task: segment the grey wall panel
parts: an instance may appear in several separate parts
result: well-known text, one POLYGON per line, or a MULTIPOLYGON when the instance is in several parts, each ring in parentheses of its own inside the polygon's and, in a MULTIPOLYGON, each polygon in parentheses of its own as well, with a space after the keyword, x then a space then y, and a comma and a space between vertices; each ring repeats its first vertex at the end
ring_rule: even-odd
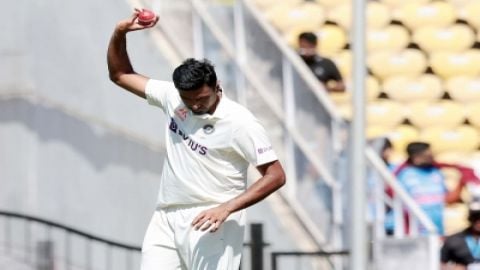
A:
POLYGON ((140 243, 146 225, 154 208, 159 177, 163 162, 163 153, 97 126, 85 123, 62 113, 21 99, 0 102, 0 178, 1 188, 0 208, 29 213, 52 219, 100 235, 134 243, 140 243))

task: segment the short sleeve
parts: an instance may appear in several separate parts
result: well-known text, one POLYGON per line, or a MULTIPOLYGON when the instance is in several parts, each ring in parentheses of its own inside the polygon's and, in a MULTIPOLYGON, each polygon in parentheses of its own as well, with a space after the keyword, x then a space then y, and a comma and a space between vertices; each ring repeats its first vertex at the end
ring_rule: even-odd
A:
POLYGON ((337 81, 342 81, 342 77, 341 74, 338 69, 336 65, 333 61, 329 59, 329 63, 332 79, 332 80, 337 81))
POLYGON ((150 79, 147 83, 145 89, 145 93, 147 101, 150 105, 153 105, 162 108, 165 112, 165 108, 167 103, 169 93, 175 90, 174 86, 172 82, 150 79))
POLYGON ((447 239, 443 245, 440 252, 440 259, 442 263, 447 263, 451 261, 451 254, 449 246, 450 244, 448 240, 449 240, 448 237, 447 239))
POLYGON ((261 126, 259 122, 255 120, 248 124, 242 125, 239 129, 234 132, 232 141, 233 147, 237 153, 247 160, 251 164, 257 166, 265 164, 274 161, 278 159, 276 154, 273 149, 272 145, 266 133, 265 129, 261 126))

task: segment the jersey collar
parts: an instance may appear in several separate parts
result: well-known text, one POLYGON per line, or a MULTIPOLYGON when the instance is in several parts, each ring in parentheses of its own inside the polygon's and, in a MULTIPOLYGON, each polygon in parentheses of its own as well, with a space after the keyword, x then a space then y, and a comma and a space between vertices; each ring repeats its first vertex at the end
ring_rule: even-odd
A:
MULTIPOLYGON (((226 93, 222 93, 222 95, 218 104, 213 114, 206 114, 200 115, 196 115, 194 116, 202 119, 217 120, 224 119, 227 113, 227 107, 228 99, 225 94, 226 93)), ((194 115, 193 112, 192 115, 194 115)))

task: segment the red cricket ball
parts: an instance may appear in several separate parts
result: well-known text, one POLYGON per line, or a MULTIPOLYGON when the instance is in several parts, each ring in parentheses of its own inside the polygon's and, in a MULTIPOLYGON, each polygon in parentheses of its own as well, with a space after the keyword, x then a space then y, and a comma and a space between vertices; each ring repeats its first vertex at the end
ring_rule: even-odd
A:
POLYGON ((155 13, 151 12, 153 11, 143 9, 141 12, 139 12, 137 17, 138 21, 139 24, 144 26, 149 25, 154 21, 155 21, 156 17, 155 13))

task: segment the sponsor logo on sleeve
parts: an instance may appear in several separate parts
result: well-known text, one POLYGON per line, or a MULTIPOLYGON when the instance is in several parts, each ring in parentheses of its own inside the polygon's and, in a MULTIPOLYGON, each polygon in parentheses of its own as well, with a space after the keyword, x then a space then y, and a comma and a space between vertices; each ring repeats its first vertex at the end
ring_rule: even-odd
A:
POLYGON ((272 150, 273 150, 273 147, 272 146, 269 146, 265 147, 257 148, 258 155, 259 154, 263 154, 272 150))

